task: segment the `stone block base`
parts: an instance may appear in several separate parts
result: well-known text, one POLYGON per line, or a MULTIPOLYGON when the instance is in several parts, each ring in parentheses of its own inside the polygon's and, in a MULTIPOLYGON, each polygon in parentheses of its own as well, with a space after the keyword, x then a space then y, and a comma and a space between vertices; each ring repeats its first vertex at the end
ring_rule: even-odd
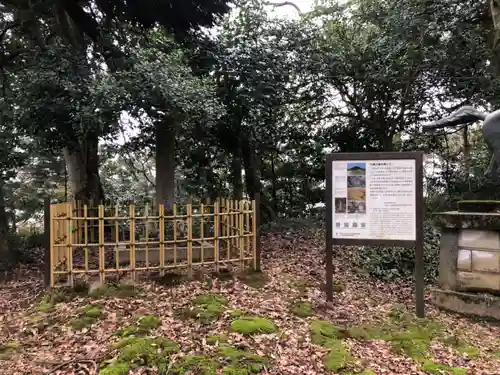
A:
POLYGON ((467 315, 490 319, 499 320, 500 322, 500 297, 484 294, 469 293, 438 289, 433 289, 431 293, 431 300, 433 304, 440 308, 451 311, 467 315))

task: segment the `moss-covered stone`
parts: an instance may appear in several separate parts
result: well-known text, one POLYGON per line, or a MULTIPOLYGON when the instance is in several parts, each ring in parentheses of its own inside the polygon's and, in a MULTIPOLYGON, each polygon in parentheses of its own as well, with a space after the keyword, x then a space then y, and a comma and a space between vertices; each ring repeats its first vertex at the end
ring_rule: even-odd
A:
POLYGON ((267 319, 259 317, 253 316, 243 316, 231 322, 231 329, 235 332, 247 335, 262 334, 267 334, 276 332, 277 328, 275 324, 271 321, 267 319))
POLYGON ((295 301, 292 306, 292 313, 297 316, 302 317, 308 317, 313 315, 314 311, 313 312, 313 307, 311 303, 307 301, 302 301, 298 300, 300 301, 295 301))
POLYGON ((103 313, 101 307, 96 305, 88 305, 83 308, 83 310, 77 318, 73 319, 70 323, 71 327, 76 330, 82 330, 82 329, 90 326, 98 321, 102 317, 103 313))
POLYGON ((458 368, 436 363, 431 361, 425 360, 421 366, 421 370, 429 374, 436 375, 448 374, 451 375, 467 375, 467 370, 462 368, 458 368))
POLYGON ((215 335, 209 335, 206 339, 207 344, 212 345, 214 345, 218 343, 226 343, 228 340, 228 336, 221 334, 217 334, 215 335))

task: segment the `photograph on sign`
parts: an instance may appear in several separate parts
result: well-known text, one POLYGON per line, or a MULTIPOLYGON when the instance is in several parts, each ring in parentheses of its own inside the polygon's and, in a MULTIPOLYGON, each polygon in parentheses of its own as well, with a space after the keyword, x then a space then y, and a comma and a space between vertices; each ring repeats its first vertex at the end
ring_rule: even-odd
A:
POLYGON ((336 160, 332 162, 332 200, 334 204, 332 215, 333 238, 342 239, 358 239, 414 241, 416 237, 416 164, 414 159, 391 159, 389 160, 372 160, 360 161, 336 160))

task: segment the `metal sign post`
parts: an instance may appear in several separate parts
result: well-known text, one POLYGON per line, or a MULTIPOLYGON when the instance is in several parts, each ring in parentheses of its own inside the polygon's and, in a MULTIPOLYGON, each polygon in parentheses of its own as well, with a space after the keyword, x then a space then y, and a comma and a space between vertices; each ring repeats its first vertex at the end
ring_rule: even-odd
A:
POLYGON ((423 219, 424 214, 423 191, 423 152, 367 152, 365 153, 337 153, 328 155, 326 165, 326 210, 327 214, 326 247, 326 293, 327 301, 333 301, 333 266, 332 262, 334 245, 355 246, 415 247, 416 316, 421 317, 425 316, 424 289, 423 219))

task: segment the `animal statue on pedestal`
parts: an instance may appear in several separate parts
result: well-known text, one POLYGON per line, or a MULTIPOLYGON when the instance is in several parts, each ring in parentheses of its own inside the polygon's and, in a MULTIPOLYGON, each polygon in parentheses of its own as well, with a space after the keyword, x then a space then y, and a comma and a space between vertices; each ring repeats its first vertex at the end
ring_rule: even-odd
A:
POLYGON ((500 174, 500 110, 497 110, 488 114, 480 111, 471 106, 464 106, 447 116, 430 124, 423 126, 423 132, 430 132, 447 127, 452 127, 474 122, 479 120, 483 121, 482 131, 483 137, 488 147, 492 154, 489 164, 485 174, 493 180, 498 182, 500 174))

